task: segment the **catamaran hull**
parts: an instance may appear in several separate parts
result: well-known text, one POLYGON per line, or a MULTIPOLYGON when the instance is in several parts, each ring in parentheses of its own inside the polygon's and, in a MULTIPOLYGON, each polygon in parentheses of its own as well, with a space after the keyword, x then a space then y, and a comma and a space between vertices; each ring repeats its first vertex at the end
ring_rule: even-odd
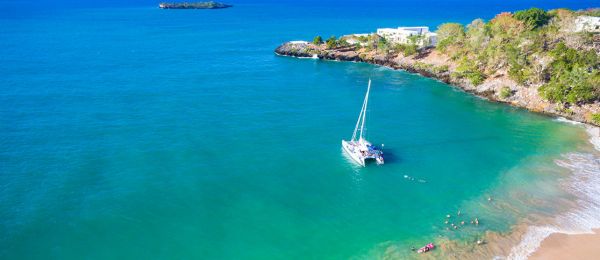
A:
POLYGON ((365 167, 365 162, 364 158, 359 157, 358 155, 351 150, 347 141, 342 140, 342 145, 343 149, 350 158, 354 161, 361 166, 365 167))

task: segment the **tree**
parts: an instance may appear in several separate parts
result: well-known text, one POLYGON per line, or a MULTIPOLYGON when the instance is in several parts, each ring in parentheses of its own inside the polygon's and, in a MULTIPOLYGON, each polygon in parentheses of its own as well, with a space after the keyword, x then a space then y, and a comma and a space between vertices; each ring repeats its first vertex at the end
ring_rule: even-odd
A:
POLYGON ((568 47, 561 41, 549 54, 554 60, 551 64, 551 78, 549 82, 537 89, 543 97, 551 101, 556 102, 578 103, 589 102, 600 99, 600 72, 598 68, 600 65, 600 60, 594 51, 580 51, 568 47))
POLYGON ((467 27, 466 37, 469 47, 475 50, 478 50, 482 48, 486 45, 489 37, 487 35, 487 28, 484 21, 481 19, 474 19, 467 27))
POLYGON ((572 104, 597 100, 599 96, 597 85, 600 81, 600 75, 597 71, 593 73, 590 73, 585 69, 577 67, 573 69, 557 76, 548 83, 540 87, 539 90, 540 94, 545 98, 553 102, 572 103, 572 104))
POLYGON ((465 57, 463 57, 463 58, 459 63, 454 74, 456 76, 462 78, 466 78, 475 86, 480 85, 485 79, 485 74, 482 73, 474 62, 470 60, 465 57))
POLYGON ((514 18, 518 20, 522 21, 531 29, 539 28, 544 25, 549 21, 550 17, 547 12, 539 8, 530 8, 530 9, 518 11, 514 13, 514 18))
POLYGON ((337 41, 337 45, 340 46, 341 46, 345 47, 350 46, 350 45, 345 38, 341 38, 337 41))
POLYGON ((513 40, 527 29, 523 21, 518 20, 513 17, 512 14, 505 12, 499 14, 494 18, 490 21, 490 25, 491 33, 496 37, 501 37, 505 39, 513 40))
POLYGON ((327 48, 332 49, 330 48, 335 48, 337 45, 336 37, 334 36, 330 36, 332 37, 328 38, 326 42, 327 48))
POLYGON ((436 31, 438 40, 438 46, 441 50, 445 50, 449 46, 459 44, 463 42, 465 35, 465 31, 464 26, 458 23, 444 23, 438 27, 438 30, 436 31))
POLYGON ((377 49, 383 51, 387 50, 387 40, 384 38, 382 37, 378 39, 377 44, 377 49))
POLYGON ((317 36, 313 39, 313 43, 317 45, 319 45, 323 43, 322 37, 321 36, 317 36))

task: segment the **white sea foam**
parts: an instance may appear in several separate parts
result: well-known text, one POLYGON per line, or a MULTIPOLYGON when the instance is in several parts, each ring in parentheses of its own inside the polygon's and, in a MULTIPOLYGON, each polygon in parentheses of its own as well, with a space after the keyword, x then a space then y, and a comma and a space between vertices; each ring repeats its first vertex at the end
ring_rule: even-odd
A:
POLYGON ((586 129, 591 138, 590 137, 590 141, 594 146, 596 150, 600 151, 600 127, 590 126, 586 126, 586 129))
POLYGON ((315 58, 314 56, 306 57, 301 57, 299 56, 294 58, 303 59, 320 59, 317 57, 315 58))
MULTIPOLYGON (((529 228, 522 238, 520 243, 511 250, 508 259, 525 259, 536 250, 544 239, 553 233, 577 234, 588 233, 592 233, 594 228, 600 228, 600 183, 600 158, 597 154, 585 153, 572 153, 564 156, 564 158, 555 162, 560 166, 564 167, 572 171, 572 175, 563 183, 563 187, 568 191, 577 197, 577 209, 557 216, 555 220, 555 224, 546 226, 533 226, 529 228)), ((600 151, 600 128, 590 126, 586 126, 586 130, 590 135, 590 141, 596 149, 600 151)))
POLYGON ((553 120, 559 122, 567 123, 575 125, 579 125, 583 124, 583 123, 567 119, 567 118, 562 117, 558 117, 553 120))
POLYGON ((512 249, 510 254, 506 259, 511 259, 518 260, 527 259, 528 256, 538 248, 541 242, 549 235, 558 231, 555 227, 541 227, 533 226, 535 227, 530 227, 521 240, 520 244, 513 248, 512 249))

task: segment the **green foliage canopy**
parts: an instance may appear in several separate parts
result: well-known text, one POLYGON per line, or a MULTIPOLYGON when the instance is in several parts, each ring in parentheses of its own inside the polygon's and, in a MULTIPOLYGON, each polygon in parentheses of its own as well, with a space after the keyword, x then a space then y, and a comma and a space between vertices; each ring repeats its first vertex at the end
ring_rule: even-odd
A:
POLYGON ((547 12, 539 8, 530 8, 530 9, 518 11, 514 13, 514 18, 518 20, 522 21, 532 29, 538 28, 544 25, 549 21, 550 17, 547 12))
POLYGON ((318 45, 323 43, 322 37, 321 36, 317 36, 313 39, 313 43, 318 45))

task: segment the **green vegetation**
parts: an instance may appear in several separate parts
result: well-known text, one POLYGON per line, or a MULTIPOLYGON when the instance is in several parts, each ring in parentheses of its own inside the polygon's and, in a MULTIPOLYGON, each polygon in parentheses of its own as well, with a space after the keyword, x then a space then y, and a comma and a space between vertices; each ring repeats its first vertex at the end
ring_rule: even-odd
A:
POLYGON ((322 37, 320 36, 316 36, 313 40, 313 44, 319 45, 323 43, 322 37))
MULTIPOLYGON (((331 49, 339 47, 345 47, 352 46, 358 49, 364 48, 367 51, 375 51, 379 53, 392 54, 401 54, 405 56, 410 56, 419 52, 418 42, 423 41, 422 37, 411 37, 411 43, 407 44, 393 44, 389 42, 384 38, 376 34, 371 34, 367 36, 363 35, 359 36, 349 36, 336 39, 334 35, 325 41, 328 49, 331 49), (349 44, 346 39, 353 39, 359 41, 353 45, 349 44)), ((316 42, 318 35, 313 41, 313 43, 318 44, 316 42)))
POLYGON ((539 91, 542 96, 551 101, 566 103, 583 103, 595 101, 600 97, 600 82, 599 59, 594 50, 586 51, 578 51, 567 46, 561 42, 555 46, 553 50, 549 52, 550 56, 554 59, 550 66, 553 73, 549 82, 540 87, 539 91))
POLYGON ((386 50, 388 49, 388 45, 386 39, 384 38, 379 38, 379 40, 377 42, 377 49, 380 50, 386 50))
POLYGON ((453 74, 454 77, 461 78, 466 78, 474 85, 478 85, 484 82, 486 76, 479 70, 478 66, 474 62, 470 60, 465 57, 460 61, 458 66, 453 74))
POLYGON ((595 113, 597 114, 592 114, 591 118, 592 122, 596 124, 596 125, 600 125, 600 113, 595 113))
POLYGON ((500 92, 499 94, 501 98, 505 99, 513 95, 513 94, 512 90, 508 87, 507 86, 503 86, 500 90, 500 92))
POLYGON ((432 70, 433 70, 434 73, 444 73, 448 71, 449 70, 449 66, 447 65, 443 65, 439 66, 434 66, 432 70))
POLYGON ((422 62, 418 62, 418 61, 414 63, 413 66, 416 69, 425 70, 429 71, 433 70, 434 66, 433 64, 427 64, 422 62))
POLYGON ((400 53, 405 56, 410 56, 415 54, 418 53, 418 46, 415 44, 395 44, 392 49, 396 53, 400 53))
MULTIPOLYGON (((599 34, 591 32, 573 32, 573 25, 579 15, 591 15, 600 16, 600 9, 591 9, 580 11, 561 9, 545 11, 537 7, 512 13, 504 12, 487 21, 476 19, 466 26, 458 23, 446 23, 438 26, 436 50, 448 56, 457 66, 449 75, 455 79, 464 79, 474 85, 479 85, 489 78, 500 78, 507 77, 522 86, 536 88, 540 96, 552 102, 561 103, 566 107, 600 101, 600 59, 593 39, 599 34)), ((427 39, 420 36, 411 36, 407 44, 394 44, 376 34, 348 36, 337 39, 333 35, 325 41, 326 48, 353 47, 359 51, 359 56, 363 59, 372 54, 413 56, 423 52, 426 48, 419 48, 427 39), (348 44, 346 39, 354 41, 353 45, 348 44)), ((431 66, 416 62, 414 68, 426 70, 439 74, 449 72, 449 66, 431 66)), ((502 87, 497 94, 504 99, 514 95, 509 87, 502 87)), ((316 44, 323 44, 323 39, 318 35, 312 42, 316 44)))
POLYGON ((461 46, 464 41, 465 35, 465 29, 463 25, 456 23, 446 23, 439 26, 437 31, 436 31, 438 39, 438 43, 436 47, 440 50, 443 51, 447 50, 448 47, 453 45, 459 47, 457 46, 461 46))
MULTIPOLYGON (((550 101, 566 104, 580 104, 600 101, 600 59, 593 46, 591 33, 576 33, 571 30, 573 22, 578 15, 600 13, 597 9, 576 12, 565 9, 558 9, 547 12, 537 7, 513 13, 501 13, 488 22, 478 19, 465 26, 455 23, 442 24, 438 28, 438 43, 436 48, 458 63, 458 67, 451 75, 457 78, 465 78, 475 85, 481 84, 486 78, 506 75, 520 85, 538 87, 540 95, 550 101)), ((502 89, 499 94, 503 98, 509 97, 513 92, 502 89)))
POLYGON ((350 45, 349 44, 346 40, 345 38, 341 38, 337 41, 337 45, 341 47, 345 47, 350 45))
MULTIPOLYGON (((327 49, 332 49, 340 47, 345 47, 350 46, 350 45, 345 38, 340 38, 338 39, 334 36, 330 36, 325 42, 327 49)), ((320 43, 316 43, 320 41, 322 44, 322 40, 320 36, 318 36, 313 39, 313 43, 315 44, 319 44, 320 43)))
POLYGON ((330 49, 337 47, 337 41, 335 36, 329 36, 331 37, 327 39, 326 44, 327 48, 330 49))
POLYGON ((532 29, 537 28, 538 28, 544 25, 549 21, 550 17, 544 10, 537 8, 530 8, 532 9, 518 11, 514 13, 514 18, 518 20, 522 21, 532 29))

